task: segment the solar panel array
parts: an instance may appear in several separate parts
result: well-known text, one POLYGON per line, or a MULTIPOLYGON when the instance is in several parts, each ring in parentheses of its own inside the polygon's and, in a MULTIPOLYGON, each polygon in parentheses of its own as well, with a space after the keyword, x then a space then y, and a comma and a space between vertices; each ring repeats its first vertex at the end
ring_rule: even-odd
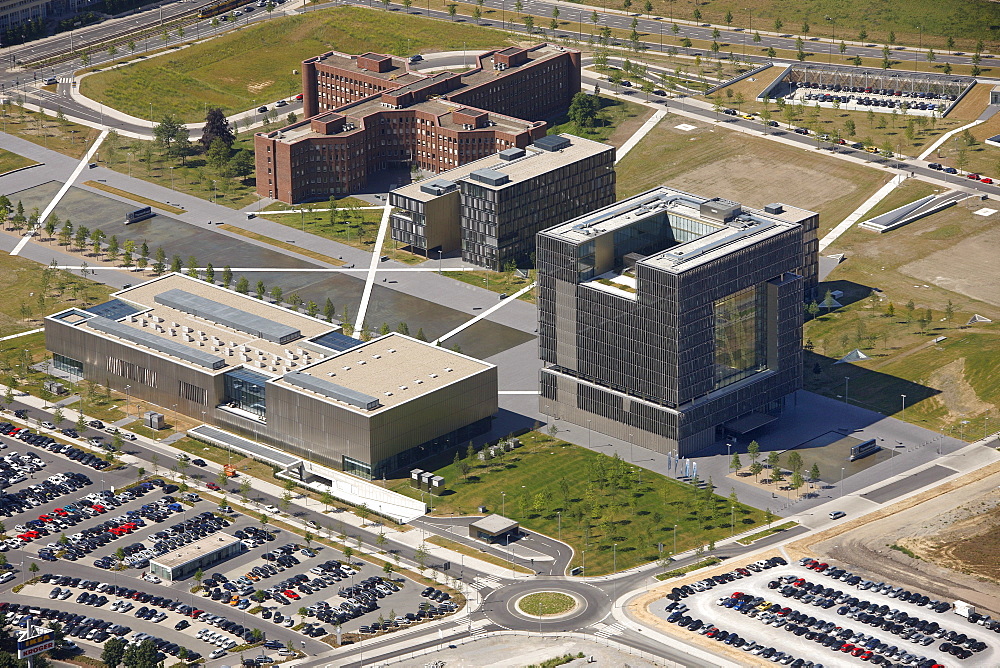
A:
POLYGON ((88 320, 87 324, 97 330, 160 352, 213 370, 223 368, 226 364, 225 358, 202 351, 142 330, 121 323, 101 316, 97 316, 88 320))
POLYGON ((294 385, 317 393, 330 398, 347 403, 366 410, 372 410, 379 407, 380 403, 379 399, 371 396, 310 375, 298 372, 283 375, 282 380, 294 385))
POLYGON ((172 289, 154 296, 155 302, 249 334, 279 344, 285 344, 302 337, 300 329, 262 317, 179 289, 172 289))

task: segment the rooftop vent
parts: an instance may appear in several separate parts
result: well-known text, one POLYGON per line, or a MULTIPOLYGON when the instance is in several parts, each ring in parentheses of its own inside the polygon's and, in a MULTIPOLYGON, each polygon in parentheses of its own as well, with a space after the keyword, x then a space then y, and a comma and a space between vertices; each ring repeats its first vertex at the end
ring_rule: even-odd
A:
POLYGON ((501 160, 508 161, 512 161, 521 158, 525 156, 525 149, 514 147, 499 152, 498 156, 501 160))
POLYGON ((566 148, 571 145, 571 141, 566 137, 559 135, 547 135, 536 140, 533 144, 536 148, 550 152, 555 152, 566 148))
POLYGON ((373 356, 374 359, 381 359, 381 355, 375 354, 373 356))
POLYGON ((508 183, 510 179, 508 175, 495 170, 485 168, 473 171, 469 176, 472 180, 492 186, 499 186, 508 183))
POLYGON ((779 203, 773 203, 771 204, 765 205, 764 209, 765 213, 776 215, 782 214, 784 212, 783 205, 779 203))
POLYGON ((453 182, 442 179, 434 179, 432 180, 421 184, 420 187, 421 192, 435 196, 439 196, 452 191, 456 189, 458 185, 453 182))
POLYGON ((438 376, 439 375, 435 373, 431 373, 428 375, 432 378, 437 378, 438 376))
POLYGON ((395 353, 396 351, 396 350, 391 348, 387 350, 389 351, 387 352, 391 353, 395 353))
POLYGON ((444 371, 449 373, 453 371, 453 369, 449 367, 446 367, 444 370, 444 371))

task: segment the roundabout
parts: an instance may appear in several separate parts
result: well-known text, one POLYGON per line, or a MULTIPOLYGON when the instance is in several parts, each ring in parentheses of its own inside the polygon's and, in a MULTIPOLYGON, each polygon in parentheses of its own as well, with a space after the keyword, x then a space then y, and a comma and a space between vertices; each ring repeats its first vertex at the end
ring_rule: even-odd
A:
POLYGON ((611 598, 599 588, 586 583, 567 580, 543 580, 508 585, 492 592, 484 598, 481 609, 490 620, 506 629, 556 632, 577 630, 591 625, 603 619, 610 612, 611 598))

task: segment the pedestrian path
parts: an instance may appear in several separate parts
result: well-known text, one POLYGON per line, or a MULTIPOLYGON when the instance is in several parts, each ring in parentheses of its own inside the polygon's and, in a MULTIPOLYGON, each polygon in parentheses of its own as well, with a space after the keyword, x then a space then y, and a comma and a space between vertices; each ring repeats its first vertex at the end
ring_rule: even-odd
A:
POLYGON ((894 177, 853 212, 819 241, 818 250, 821 252, 849 229, 861 218, 873 208, 893 190, 905 180, 906 176, 902 173, 894 177))
POLYGON ((490 575, 485 577, 478 576, 474 578, 470 586, 476 590, 491 589, 496 589, 501 582, 500 578, 495 575, 490 575))
POLYGON ((379 263, 381 259, 381 251, 389 224, 389 219, 392 209, 387 203, 384 208, 376 241, 372 251, 370 264, 354 329, 354 336, 359 339, 364 329, 366 315, 379 263))
POLYGON ((640 142, 667 114, 666 110, 661 109, 655 112, 625 143, 616 153, 616 157, 615 162, 616 164, 640 142))
POLYGON ((608 625, 600 623, 594 625, 595 630, 594 635, 599 638, 608 638, 622 634, 625 630, 625 627, 618 622, 608 625))

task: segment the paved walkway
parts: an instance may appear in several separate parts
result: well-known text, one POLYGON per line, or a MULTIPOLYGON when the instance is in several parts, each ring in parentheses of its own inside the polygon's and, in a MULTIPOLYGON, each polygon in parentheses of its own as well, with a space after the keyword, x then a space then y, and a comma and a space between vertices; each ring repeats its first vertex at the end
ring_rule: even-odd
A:
POLYGON ((921 160, 925 160, 930 156, 951 137, 966 130, 983 123, 996 112, 996 108, 988 107, 987 111, 989 112, 986 118, 980 118, 966 125, 961 126, 950 131, 944 134, 935 141, 922 153, 917 158, 921 160))
POLYGON ((386 204, 383 211, 377 236, 370 258, 370 264, 352 335, 356 338, 360 338, 364 331, 368 306, 370 302, 373 286, 381 257, 381 251, 389 225, 389 221, 392 210, 390 205, 386 204))
POLYGON ((665 110, 659 109, 628 139, 616 153, 615 165, 636 146, 667 114, 665 110))
POLYGON ((821 252, 849 229, 861 218, 866 214, 899 185, 904 182, 907 177, 903 174, 898 174, 870 197, 819 241, 818 251, 821 252))

